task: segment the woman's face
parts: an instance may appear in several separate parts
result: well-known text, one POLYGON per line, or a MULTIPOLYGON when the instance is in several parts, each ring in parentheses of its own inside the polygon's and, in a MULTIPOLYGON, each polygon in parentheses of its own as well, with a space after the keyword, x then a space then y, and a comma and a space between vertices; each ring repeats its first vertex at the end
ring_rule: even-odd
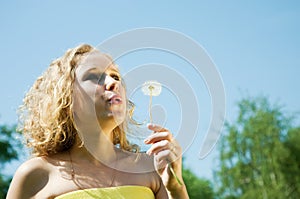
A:
POLYGON ((75 115, 79 120, 81 124, 94 125, 93 123, 97 122, 101 128, 114 128, 118 125, 123 122, 126 116, 126 100, 125 89, 121 82, 121 77, 118 68, 114 65, 109 57, 98 51, 93 51, 82 57, 76 69, 75 73, 76 77, 74 85, 74 92, 73 96, 74 100, 74 111, 75 115))

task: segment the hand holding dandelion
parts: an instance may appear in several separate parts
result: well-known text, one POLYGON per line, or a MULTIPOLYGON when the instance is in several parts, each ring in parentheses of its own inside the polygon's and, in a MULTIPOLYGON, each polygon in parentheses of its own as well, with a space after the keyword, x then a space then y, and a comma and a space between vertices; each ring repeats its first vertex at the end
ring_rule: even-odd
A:
MULTIPOLYGON (((148 81, 143 84, 142 90, 145 95, 149 95, 150 96, 149 103, 148 111, 149 115, 150 123, 153 123, 152 112, 152 97, 160 95, 162 88, 160 83, 156 81, 148 81)), ((181 185, 182 185, 182 183, 174 171, 174 170, 172 167, 170 162, 169 161, 168 166, 172 174, 175 178, 177 182, 181 185)), ((173 147, 171 150, 172 152, 174 149, 174 144, 173 147)))

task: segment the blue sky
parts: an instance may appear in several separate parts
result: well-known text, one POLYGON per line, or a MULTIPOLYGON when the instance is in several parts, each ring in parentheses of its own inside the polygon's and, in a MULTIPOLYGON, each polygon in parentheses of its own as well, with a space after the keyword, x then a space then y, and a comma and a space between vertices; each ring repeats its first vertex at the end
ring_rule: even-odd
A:
MULTIPOLYGON (((53 59, 63 54, 65 50, 81 43, 89 43, 95 46, 113 35, 135 28, 152 27, 166 28, 177 31, 188 36, 200 44, 207 52, 216 65, 222 77, 226 94, 226 120, 233 121, 237 110, 235 103, 245 94, 255 96, 263 94, 269 97, 272 102, 280 102, 288 112, 296 112, 300 110, 299 98, 300 50, 300 5, 299 1, 204 1, 182 1, 177 3, 171 1, 77 1, 29 1, 9 1, 0 3, 0 19, 1 35, 0 39, 1 75, 0 124, 11 124, 16 123, 17 119, 15 111, 20 104, 23 97, 34 81, 46 68, 53 59)), ((209 118, 203 116, 204 121, 192 145, 185 154, 185 162, 198 176, 212 178, 212 170, 216 170, 216 149, 202 161, 197 156, 209 118)), ((129 63, 145 63, 162 61, 155 56, 134 54, 124 60, 124 66, 120 65, 121 71, 125 72, 131 69, 129 63)), ((206 99, 198 103, 203 115, 209 115, 208 101, 206 99)), ((185 77, 193 76, 187 72, 185 77)), ((194 88, 202 88, 200 84, 194 88)), ((202 99, 200 93, 198 97, 202 99)))

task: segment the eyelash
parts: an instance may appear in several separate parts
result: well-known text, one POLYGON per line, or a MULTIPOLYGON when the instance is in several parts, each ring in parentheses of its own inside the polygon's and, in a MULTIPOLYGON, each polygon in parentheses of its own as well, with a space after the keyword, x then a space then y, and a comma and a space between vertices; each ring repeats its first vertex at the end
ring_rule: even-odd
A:
POLYGON ((110 76, 116 80, 116 81, 120 81, 121 79, 120 75, 116 74, 111 74, 110 76))

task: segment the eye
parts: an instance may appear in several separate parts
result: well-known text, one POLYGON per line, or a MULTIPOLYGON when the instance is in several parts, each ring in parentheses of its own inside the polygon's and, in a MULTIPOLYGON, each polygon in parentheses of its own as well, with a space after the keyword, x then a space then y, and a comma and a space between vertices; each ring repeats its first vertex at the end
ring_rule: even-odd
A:
POLYGON ((91 74, 87 76, 86 80, 98 80, 99 79, 99 75, 93 74, 91 74))
POLYGON ((98 84, 101 83, 99 84, 103 83, 104 80, 106 75, 105 74, 97 73, 90 73, 90 75, 89 73, 85 79, 86 81, 90 81, 94 82, 98 84))
POLYGON ((121 80, 121 76, 118 74, 114 74, 114 73, 110 75, 111 77, 117 81, 120 81, 121 80))

